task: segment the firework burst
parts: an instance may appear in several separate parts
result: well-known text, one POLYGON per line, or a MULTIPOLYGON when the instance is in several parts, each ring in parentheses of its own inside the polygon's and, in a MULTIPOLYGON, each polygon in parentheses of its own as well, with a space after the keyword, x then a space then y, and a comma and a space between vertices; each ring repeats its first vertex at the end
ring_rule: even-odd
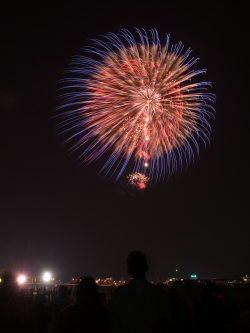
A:
POLYGON ((74 59, 68 72, 76 77, 63 80, 64 88, 70 90, 62 95, 64 101, 60 109, 61 122, 59 127, 64 131, 76 131, 69 139, 77 138, 77 142, 73 145, 73 150, 83 147, 81 157, 85 162, 94 160, 103 154, 107 154, 107 160, 101 171, 115 175, 117 180, 125 170, 129 161, 133 161, 133 172, 128 177, 133 185, 133 174, 141 179, 145 176, 145 186, 148 180, 156 182, 177 170, 178 166, 187 165, 193 161, 194 151, 199 152, 198 140, 208 141, 211 130, 209 122, 210 118, 215 112, 211 104, 215 102, 215 96, 205 91, 211 82, 192 82, 195 76, 206 72, 206 70, 193 70, 189 69, 199 60, 190 57, 191 49, 183 51, 184 47, 181 42, 173 46, 169 46, 169 35, 167 35, 165 46, 161 45, 157 31, 152 29, 149 35, 143 30, 136 29, 139 43, 128 30, 122 29, 118 35, 109 33, 101 39, 94 41, 95 46, 84 49, 92 54, 92 58, 84 56, 78 56, 74 59))
POLYGON ((149 180, 149 176, 148 178, 145 174, 143 174, 136 172, 132 174, 129 174, 127 177, 130 181, 131 184, 139 189, 145 189, 149 180))

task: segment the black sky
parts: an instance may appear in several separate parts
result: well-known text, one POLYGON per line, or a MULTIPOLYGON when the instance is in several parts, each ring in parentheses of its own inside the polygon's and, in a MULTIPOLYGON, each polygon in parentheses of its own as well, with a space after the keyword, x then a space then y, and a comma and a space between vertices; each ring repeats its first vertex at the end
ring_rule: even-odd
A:
POLYGON ((249 83, 247 79, 249 30, 247 24, 249 13, 243 0, 231 5, 226 1, 216 2, 208 1, 198 5, 192 2, 146 1, 123 2, 89 1, 48 3, 35 1, 32 6, 10 1, 3 1, 0 12, 1 59, 0 88, 1 129, 0 216, 1 229, 0 240, 0 270, 6 268, 39 276, 47 268, 60 278, 90 274, 96 277, 109 275, 117 277, 126 276, 125 260, 129 251, 139 249, 145 252, 149 259, 150 270, 148 276, 154 278, 168 277, 178 267, 180 277, 188 277, 192 272, 202 278, 237 277, 250 273, 249 220, 249 197, 248 180, 249 170, 248 109, 249 83), (133 27, 156 28, 163 40, 166 33, 170 33, 171 43, 182 41, 185 46, 193 49, 193 55, 200 58, 199 68, 207 68, 206 80, 213 82, 212 92, 216 94, 216 120, 211 122, 213 130, 209 147, 201 149, 200 155, 188 169, 142 194, 127 189, 121 182, 116 184, 97 175, 99 165, 80 166, 76 155, 68 155, 60 137, 56 136, 52 110, 58 105, 57 97, 58 80, 62 78, 72 56, 79 53, 79 49, 90 44, 89 38, 95 38, 110 31, 117 33, 119 28, 133 29, 133 27))

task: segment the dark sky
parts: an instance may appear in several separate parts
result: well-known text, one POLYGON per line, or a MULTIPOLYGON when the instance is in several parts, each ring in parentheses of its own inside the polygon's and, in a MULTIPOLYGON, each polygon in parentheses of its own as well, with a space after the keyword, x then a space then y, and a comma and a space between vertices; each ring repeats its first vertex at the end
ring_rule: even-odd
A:
POLYGON ((0 270, 6 268, 32 275, 40 275, 45 269, 64 279, 85 274, 120 277, 126 276, 126 257, 130 250, 142 250, 147 255, 149 262, 148 278, 162 278, 171 276, 175 269, 179 269, 179 277, 188 277, 194 272, 201 278, 230 278, 250 274, 249 219, 249 200, 248 177, 249 173, 248 148, 249 83, 247 79, 249 30, 246 25, 250 15, 242 0, 231 6, 227 1, 215 2, 208 1, 198 5, 184 1, 156 1, 117 2, 95 1, 66 1, 58 6, 44 3, 28 6, 5 0, 1 6, 0 101, 1 116, 0 199, 0 270), (116 183, 97 175, 100 165, 94 163, 87 167, 79 166, 78 154, 68 155, 66 146, 62 145, 63 138, 56 135, 53 110, 58 104, 58 80, 62 78, 72 56, 79 53, 79 49, 90 44, 89 38, 95 38, 110 31, 117 33, 119 28, 133 29, 133 27, 156 28, 163 40, 166 32, 171 34, 171 43, 182 41, 186 48, 191 46, 195 57, 201 58, 198 68, 208 68, 205 80, 213 82, 212 92, 217 96, 215 121, 211 122, 213 128, 209 147, 201 147, 201 154, 189 168, 143 193, 126 188, 122 182, 116 183))

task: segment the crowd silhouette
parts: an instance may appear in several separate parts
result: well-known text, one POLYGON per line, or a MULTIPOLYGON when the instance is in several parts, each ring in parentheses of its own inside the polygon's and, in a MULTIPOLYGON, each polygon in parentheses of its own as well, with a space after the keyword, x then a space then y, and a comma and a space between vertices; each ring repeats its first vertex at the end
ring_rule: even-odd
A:
POLYGON ((43 289, 34 294, 31 288, 28 294, 18 286, 15 275, 9 271, 5 271, 0 274, 0 333, 6 333, 22 332, 29 333, 76 333, 80 332, 87 333, 163 333, 171 332, 176 333, 189 333, 224 332, 225 325, 234 322, 239 316, 239 310, 236 304, 230 297, 226 296, 218 285, 208 282, 203 284, 200 300, 190 306, 181 298, 177 289, 170 288, 166 291, 160 287, 148 282, 145 275, 148 269, 147 259, 141 251, 132 251, 127 258, 127 271, 131 278, 130 282, 118 288, 113 292, 111 300, 106 300, 106 293, 99 293, 97 285, 92 277, 86 276, 80 278, 78 286, 72 291, 65 285, 59 286, 58 292, 54 290, 48 294, 43 289))

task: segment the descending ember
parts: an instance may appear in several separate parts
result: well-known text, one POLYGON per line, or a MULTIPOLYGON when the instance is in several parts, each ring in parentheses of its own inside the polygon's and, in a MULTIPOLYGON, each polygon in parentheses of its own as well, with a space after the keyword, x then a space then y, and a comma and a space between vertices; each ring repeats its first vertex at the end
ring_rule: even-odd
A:
POLYGON ((197 59, 189 58, 191 52, 190 48, 182 55, 183 47, 181 43, 169 48, 169 38, 167 34, 166 45, 161 46, 156 29, 151 30, 152 42, 150 43, 145 31, 136 29, 142 43, 138 44, 130 32, 122 29, 119 37, 111 33, 105 36, 107 42, 100 40, 95 40, 98 48, 90 47, 86 50, 101 57, 100 62, 86 57, 77 57, 74 62, 69 72, 83 75, 82 79, 68 79, 69 84, 68 88, 75 88, 77 92, 65 94, 66 100, 64 107, 70 107, 74 110, 62 112, 64 119, 60 126, 79 131, 69 139, 79 136, 79 140, 74 146, 74 150, 84 146, 84 150, 81 155, 85 161, 90 161, 109 151, 109 156, 102 170, 113 173, 119 178, 127 166, 130 159, 134 160, 134 175, 141 175, 145 174, 156 181, 175 171, 178 165, 182 166, 182 159, 188 165, 193 159, 193 148, 198 152, 198 139, 201 138, 205 143, 208 139, 211 129, 208 121, 210 116, 214 114, 214 110, 210 103, 215 101, 214 95, 203 91, 212 84, 208 82, 194 83, 190 82, 196 75, 204 73, 206 70, 188 70, 196 63, 197 59), (128 46, 124 46, 124 39, 128 46))

